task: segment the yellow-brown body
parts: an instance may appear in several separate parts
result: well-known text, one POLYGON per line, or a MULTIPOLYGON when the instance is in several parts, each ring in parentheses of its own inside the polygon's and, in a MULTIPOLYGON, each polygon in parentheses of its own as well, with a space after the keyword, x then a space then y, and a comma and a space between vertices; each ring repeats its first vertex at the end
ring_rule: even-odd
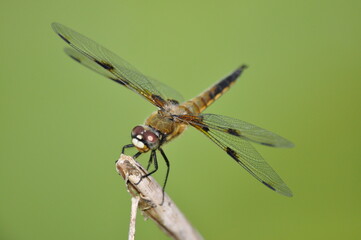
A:
POLYGON ((167 142, 178 136, 186 130, 188 123, 184 121, 179 120, 174 116, 180 115, 197 116, 201 113, 208 107, 216 100, 224 94, 236 80, 239 75, 242 71, 245 66, 242 66, 230 75, 224 79, 218 82, 197 96, 192 99, 185 102, 179 105, 170 100, 164 107, 165 108, 154 112, 146 119, 145 124, 156 130, 162 134, 166 137, 165 141, 163 143, 167 142))

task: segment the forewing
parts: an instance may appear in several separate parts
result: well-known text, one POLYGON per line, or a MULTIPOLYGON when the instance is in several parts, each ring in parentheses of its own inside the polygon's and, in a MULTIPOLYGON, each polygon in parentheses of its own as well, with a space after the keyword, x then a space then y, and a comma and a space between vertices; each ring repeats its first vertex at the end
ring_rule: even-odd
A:
POLYGON ((208 137, 220 147, 238 163, 243 167, 259 181, 271 189, 285 196, 292 196, 292 192, 279 176, 272 168, 253 147, 247 140, 231 131, 224 131, 223 126, 218 126, 211 120, 207 118, 207 114, 196 117, 189 117, 185 120, 208 137), (204 119, 208 119, 205 122, 204 119))
POLYGON ((274 147, 289 148, 294 146, 294 144, 288 140, 270 131, 261 128, 249 123, 236 119, 224 116, 213 114, 202 114, 201 119, 203 123, 213 129, 233 135, 240 138, 264 145, 274 147))
MULTIPOLYGON (((77 51, 72 48, 65 48, 64 51, 66 54, 74 60, 86 67, 110 79, 115 81, 118 80, 113 73, 106 69, 102 67, 94 61, 87 57, 83 54, 78 51, 77 51)), ((122 83, 123 81, 119 82, 122 83)))
POLYGON ((94 41, 67 27, 58 23, 53 23, 52 26, 55 32, 77 52, 70 50, 65 50, 68 55, 85 66, 95 71, 108 78, 121 84, 142 96, 158 107, 162 107, 165 101, 169 99, 176 100, 172 95, 172 92, 167 93, 164 89, 172 89, 159 82, 152 81, 120 57, 94 41), (165 86, 159 91, 156 87, 165 86))

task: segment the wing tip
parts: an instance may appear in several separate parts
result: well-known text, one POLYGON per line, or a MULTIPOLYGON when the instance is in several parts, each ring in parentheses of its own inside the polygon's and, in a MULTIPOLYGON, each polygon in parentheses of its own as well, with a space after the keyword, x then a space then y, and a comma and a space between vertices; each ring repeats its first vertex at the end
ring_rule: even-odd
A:
POLYGON ((284 185, 283 189, 280 191, 275 191, 279 193, 280 193, 280 194, 285 196, 288 197, 293 197, 293 191, 292 193, 291 189, 288 188, 287 185, 284 185))
POLYGON ((284 148, 291 148, 295 147, 295 144, 294 143, 290 141, 285 139, 285 141, 282 145, 281 147, 284 148))
POLYGON ((283 148, 291 148, 295 147, 295 144, 290 141, 289 141, 285 139, 284 138, 282 142, 269 143, 271 142, 257 142, 251 139, 247 138, 249 140, 253 142, 258 143, 262 145, 270 147, 283 148))
POLYGON ((56 32, 58 33, 58 29, 63 25, 57 22, 52 22, 51 25, 52 29, 56 32))
POLYGON ((81 56, 79 56, 78 52, 77 52, 71 48, 66 47, 65 49, 64 47, 64 51, 66 55, 67 55, 74 60, 79 63, 82 63, 81 56))
POLYGON ((281 194, 287 197, 293 197, 293 193, 289 188, 287 192, 278 192, 281 194))
POLYGON ((287 197, 293 197, 293 193, 292 192, 288 187, 286 184, 282 184, 282 186, 280 186, 280 188, 273 187, 272 185, 264 181, 261 182, 270 189, 278 193, 287 197))
POLYGON ((54 21, 51 25, 52 28, 57 35, 68 44, 71 44, 68 38, 64 34, 64 27, 66 30, 66 27, 59 23, 55 22, 54 21))

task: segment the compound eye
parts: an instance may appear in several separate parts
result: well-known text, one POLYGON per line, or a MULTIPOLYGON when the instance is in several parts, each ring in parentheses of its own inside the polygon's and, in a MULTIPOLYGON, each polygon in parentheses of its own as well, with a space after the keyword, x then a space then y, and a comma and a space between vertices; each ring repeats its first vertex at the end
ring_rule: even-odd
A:
POLYGON ((139 136, 143 135, 144 131, 145 131, 144 127, 140 126, 137 126, 133 128, 132 133, 131 132, 132 137, 137 137, 135 136, 141 135, 139 136))
POLYGON ((156 143, 158 140, 158 136, 154 133, 150 131, 146 131, 143 135, 145 139, 146 142, 151 143, 156 143))

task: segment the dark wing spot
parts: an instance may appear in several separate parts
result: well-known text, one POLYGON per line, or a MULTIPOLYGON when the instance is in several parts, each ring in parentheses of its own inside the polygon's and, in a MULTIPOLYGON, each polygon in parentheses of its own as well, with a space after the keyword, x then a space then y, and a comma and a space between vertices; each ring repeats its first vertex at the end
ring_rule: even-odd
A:
POLYGON ((168 99, 167 101, 174 105, 179 105, 179 102, 176 100, 172 99, 168 99))
POLYGON ((114 66, 109 63, 103 61, 99 61, 95 59, 94 61, 102 67, 107 70, 113 70, 114 68, 114 66))
POLYGON ((234 129, 231 129, 231 128, 227 130, 228 133, 235 136, 241 136, 240 132, 238 130, 234 129))
POLYGON ((117 78, 109 77, 108 78, 124 86, 128 85, 127 84, 127 83, 117 78))
POLYGON ((166 102, 165 101, 162 97, 158 95, 152 94, 151 96, 155 104, 160 107, 164 106, 166 102))
POLYGON ((58 32, 59 37, 63 39, 63 40, 69 44, 70 44, 70 41, 62 35, 59 33, 58 32))
POLYGON ((277 190, 269 184, 264 181, 261 182, 269 188, 275 191, 277 190))
POLYGON ((239 158, 236 152, 232 149, 228 147, 227 146, 226 151, 226 152, 233 158, 237 161, 239 161, 239 159, 237 158, 239 158))
POLYGON ((80 59, 75 57, 76 56, 70 55, 69 55, 72 59, 79 63, 81 63, 81 60, 80 59))
POLYGON ((206 132, 210 131, 209 130, 209 128, 205 126, 201 128, 206 132))
POLYGON ((152 93, 152 97, 155 101, 156 100, 163 102, 164 102, 164 100, 161 96, 153 94, 152 93))
POLYGON ((271 147, 272 147, 276 146, 270 143, 260 143, 263 145, 271 147))

